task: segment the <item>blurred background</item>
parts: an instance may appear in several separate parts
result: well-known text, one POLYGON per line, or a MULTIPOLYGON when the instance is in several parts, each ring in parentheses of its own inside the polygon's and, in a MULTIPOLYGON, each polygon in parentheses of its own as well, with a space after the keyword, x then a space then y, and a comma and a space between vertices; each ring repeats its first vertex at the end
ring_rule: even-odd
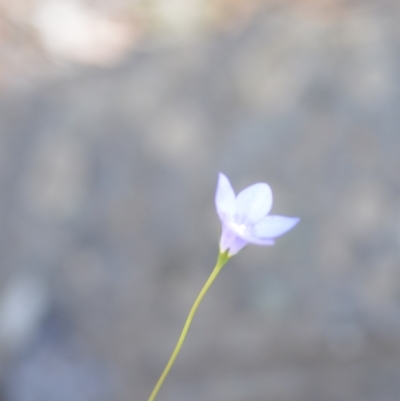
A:
POLYGON ((400 397, 400 156, 400 4, 394 0, 349 1, 343 0, 0 0, 0 401, 146 401, 171 353, 191 305, 216 262, 220 225, 213 205, 218 171, 227 174, 237 192, 256 181, 268 181, 274 192, 273 213, 301 217, 301 223, 270 248, 249 246, 229 262, 204 300, 181 353, 157 399, 161 401, 398 401, 400 397))

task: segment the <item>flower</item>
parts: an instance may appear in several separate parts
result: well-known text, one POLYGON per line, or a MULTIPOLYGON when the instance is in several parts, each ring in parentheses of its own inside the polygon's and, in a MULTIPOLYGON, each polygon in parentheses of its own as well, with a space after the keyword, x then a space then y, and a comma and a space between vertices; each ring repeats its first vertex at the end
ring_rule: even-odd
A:
POLYGON ((219 177, 217 187, 215 199, 216 209, 222 225, 222 232, 220 242, 220 253, 228 252, 229 257, 233 256, 250 243, 260 245, 274 245, 274 239, 290 230, 298 223, 300 219, 296 217, 290 217, 275 215, 268 215, 272 206, 272 192, 270 186, 265 183, 256 183, 244 189, 236 196, 229 180, 224 174, 219 173, 219 177))

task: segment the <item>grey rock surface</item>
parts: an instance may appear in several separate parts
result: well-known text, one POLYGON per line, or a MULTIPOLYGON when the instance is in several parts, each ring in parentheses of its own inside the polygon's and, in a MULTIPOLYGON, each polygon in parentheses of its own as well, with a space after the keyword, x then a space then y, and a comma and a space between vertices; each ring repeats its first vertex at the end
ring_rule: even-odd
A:
POLYGON ((274 192, 274 213, 301 217, 301 224, 270 248, 247 247, 226 266, 200 308, 185 345, 159 396, 159 400, 270 401, 399 400, 400 394, 400 176, 399 9, 396 4, 371 3, 369 7, 354 6, 337 15, 308 17, 287 7, 268 7, 240 34, 215 37, 181 48, 145 48, 135 53, 124 64, 112 70, 84 69, 76 76, 42 84, 32 91, 3 95, 0 101, 0 294, 15 277, 37 277, 46 289, 46 309, 63 321, 69 336, 56 341, 40 313, 36 331, 16 350, 0 342, 0 368, 5 400, 146 400, 174 346, 189 308, 213 266, 218 250, 219 223, 214 208, 214 194, 218 170, 228 175, 237 191, 256 181, 268 181, 274 192))

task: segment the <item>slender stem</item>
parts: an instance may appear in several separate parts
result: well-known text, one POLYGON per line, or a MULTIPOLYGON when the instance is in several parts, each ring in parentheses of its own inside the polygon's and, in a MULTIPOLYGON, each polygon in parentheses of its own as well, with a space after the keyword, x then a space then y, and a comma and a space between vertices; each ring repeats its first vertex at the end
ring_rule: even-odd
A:
POLYGON ((192 322, 194 316, 204 296, 219 273, 230 257, 225 253, 220 253, 218 257, 217 263, 202 289, 196 299, 189 313, 180 336, 171 356, 166 366, 154 388, 148 400, 149 401, 154 401, 160 389, 176 359, 185 340, 188 331, 192 322))

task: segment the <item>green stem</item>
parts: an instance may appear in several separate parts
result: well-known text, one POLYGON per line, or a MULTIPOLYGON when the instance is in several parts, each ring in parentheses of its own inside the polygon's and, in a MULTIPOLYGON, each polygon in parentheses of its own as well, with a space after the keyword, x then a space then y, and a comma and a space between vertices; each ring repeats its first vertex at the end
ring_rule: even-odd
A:
POLYGON ((230 257, 225 253, 220 253, 218 257, 216 265, 196 299, 191 309, 187 318, 180 336, 171 356, 166 366, 154 388, 148 400, 149 401, 154 401, 160 389, 176 359, 185 340, 188 331, 192 322, 194 316, 204 296, 205 295, 224 265, 226 264, 230 257))

